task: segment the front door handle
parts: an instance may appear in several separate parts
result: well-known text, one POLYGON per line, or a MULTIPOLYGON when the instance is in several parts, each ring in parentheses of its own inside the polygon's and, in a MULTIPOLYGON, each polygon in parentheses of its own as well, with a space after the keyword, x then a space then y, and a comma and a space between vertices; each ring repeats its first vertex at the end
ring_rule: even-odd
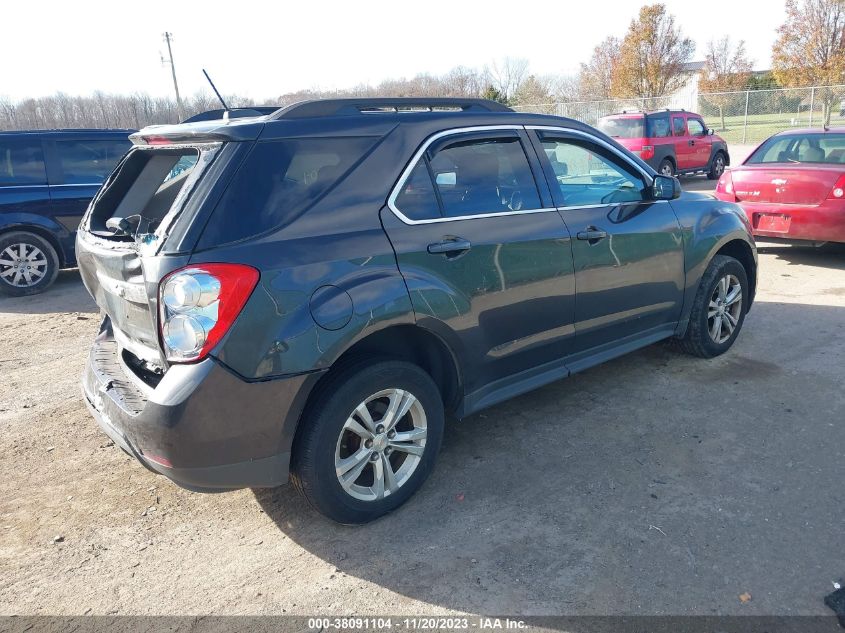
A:
POLYGON ((453 256, 470 250, 471 246, 471 242, 462 238, 450 238, 439 242, 433 243, 428 245, 427 249, 430 254, 444 254, 448 256, 453 256))
POLYGON ((689 140, 689 144, 690 146, 694 146, 695 144, 695 140, 689 140))
POLYGON ((586 230, 578 232, 576 236, 578 240, 583 240, 595 243, 607 237, 607 232, 595 227, 588 227, 586 230))

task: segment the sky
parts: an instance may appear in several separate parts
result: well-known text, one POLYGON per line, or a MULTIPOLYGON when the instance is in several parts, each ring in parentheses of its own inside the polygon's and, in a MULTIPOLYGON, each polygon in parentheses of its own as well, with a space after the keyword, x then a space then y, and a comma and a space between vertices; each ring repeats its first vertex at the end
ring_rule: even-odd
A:
MULTIPOLYGON (((155 96, 173 95, 170 67, 161 63, 161 55, 168 56, 162 33, 173 32, 173 51, 180 90, 183 95, 209 89, 200 70, 205 67, 221 91, 269 102, 275 96, 305 88, 335 89, 424 73, 441 74, 458 65, 480 68, 504 57, 527 58, 534 74, 574 74, 599 42, 609 35, 623 36, 642 3, 636 0, 571 1, 429 0, 364 1, 311 0, 263 2, 148 0, 144 2, 31 0, 4 3, 0 25, 0 95, 16 100, 61 92, 87 95, 97 90, 109 93, 145 92, 155 96)), ((694 60, 703 59, 706 42, 727 35, 734 40, 744 39, 756 69, 769 69, 776 27, 784 20, 783 0, 733 0, 728 11, 723 3, 704 3, 693 0, 663 0, 686 35, 698 43, 694 60)))

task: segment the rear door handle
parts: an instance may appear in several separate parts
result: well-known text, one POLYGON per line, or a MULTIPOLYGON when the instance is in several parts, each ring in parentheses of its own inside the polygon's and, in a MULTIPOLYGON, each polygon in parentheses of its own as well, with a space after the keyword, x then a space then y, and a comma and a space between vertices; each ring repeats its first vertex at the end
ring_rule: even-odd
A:
POLYGON ((607 232, 595 227, 588 227, 586 230, 578 232, 576 236, 578 240, 584 240, 594 243, 607 237, 607 232))
POLYGON ((695 144, 695 140, 689 140, 689 144, 690 146, 694 146, 695 144))
POLYGON ((444 239, 443 241, 434 243, 428 245, 427 249, 430 254, 438 254, 455 255, 470 250, 471 246, 471 242, 462 238, 451 238, 449 239, 444 239))

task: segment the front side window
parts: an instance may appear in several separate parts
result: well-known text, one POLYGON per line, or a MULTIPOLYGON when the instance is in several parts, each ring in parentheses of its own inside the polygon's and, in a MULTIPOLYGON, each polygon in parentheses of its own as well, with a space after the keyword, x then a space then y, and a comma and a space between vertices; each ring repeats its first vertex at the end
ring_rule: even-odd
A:
POLYGON ((119 160, 131 148, 131 144, 128 140, 62 140, 56 141, 56 150, 64 176, 64 184, 101 184, 112 171, 119 160))
POLYGON ((681 117, 672 117, 673 130, 674 136, 686 136, 686 127, 684 119, 681 117))
POLYGON ((442 206, 442 212, 445 217, 456 217, 534 209, 539 209, 541 205, 535 181, 522 145, 518 137, 495 138, 458 141, 445 146, 430 158, 430 166, 442 206))
POLYGON ((687 122, 690 135, 699 137, 700 136, 704 136, 706 132, 702 121, 698 119, 690 118, 687 122))
POLYGON ((632 167, 628 166, 609 152, 591 143, 573 139, 543 139, 543 146, 552 163, 560 193, 558 197, 559 206, 576 207, 595 205, 639 202, 644 200, 645 183, 632 167), (564 167, 554 167, 556 163, 564 167))
POLYGON ((31 141, 27 140, 4 139, 0 138, 0 186, 10 186, 41 185, 46 184, 46 174, 42 147, 40 140, 31 141))

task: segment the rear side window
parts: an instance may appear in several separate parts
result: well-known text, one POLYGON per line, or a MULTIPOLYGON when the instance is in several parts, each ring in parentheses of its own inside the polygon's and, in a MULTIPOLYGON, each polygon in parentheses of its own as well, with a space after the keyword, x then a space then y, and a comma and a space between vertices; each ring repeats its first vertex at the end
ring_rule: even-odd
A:
POLYGON ((657 116, 648 118, 648 137, 653 138, 663 138, 670 137, 671 135, 669 120, 668 116, 657 116))
POLYGON ((118 161, 131 147, 131 143, 127 140, 62 140, 56 141, 56 150, 64 177, 63 182, 67 184, 101 184, 111 172, 118 161))
POLYGON ((405 216, 413 220, 431 219, 440 217, 440 210, 433 184, 429 174, 428 167, 425 160, 421 160, 417 164, 396 199, 396 205, 405 216))
POLYGON ((599 121, 598 129, 613 138, 641 138, 645 136, 645 116, 629 116, 627 117, 608 117, 604 118, 599 121))
POLYGON ((672 117, 673 130, 674 136, 686 136, 686 127, 684 119, 681 117, 672 117))
POLYGON ((0 138, 0 186, 42 185, 47 183, 42 146, 40 140, 31 141, 11 139, 7 140, 0 138))
POLYGON ((257 143, 237 172, 217 206, 203 234, 202 241, 204 246, 225 244, 263 233, 288 223, 306 211, 349 171, 353 168, 375 143, 377 139, 373 137, 346 137, 342 138, 303 138, 257 143))
POLYGON ((541 204, 534 179, 526 156, 519 138, 482 139, 455 143, 440 150, 430 160, 435 183, 442 203, 443 215, 447 217, 456 217, 540 208, 541 204))

